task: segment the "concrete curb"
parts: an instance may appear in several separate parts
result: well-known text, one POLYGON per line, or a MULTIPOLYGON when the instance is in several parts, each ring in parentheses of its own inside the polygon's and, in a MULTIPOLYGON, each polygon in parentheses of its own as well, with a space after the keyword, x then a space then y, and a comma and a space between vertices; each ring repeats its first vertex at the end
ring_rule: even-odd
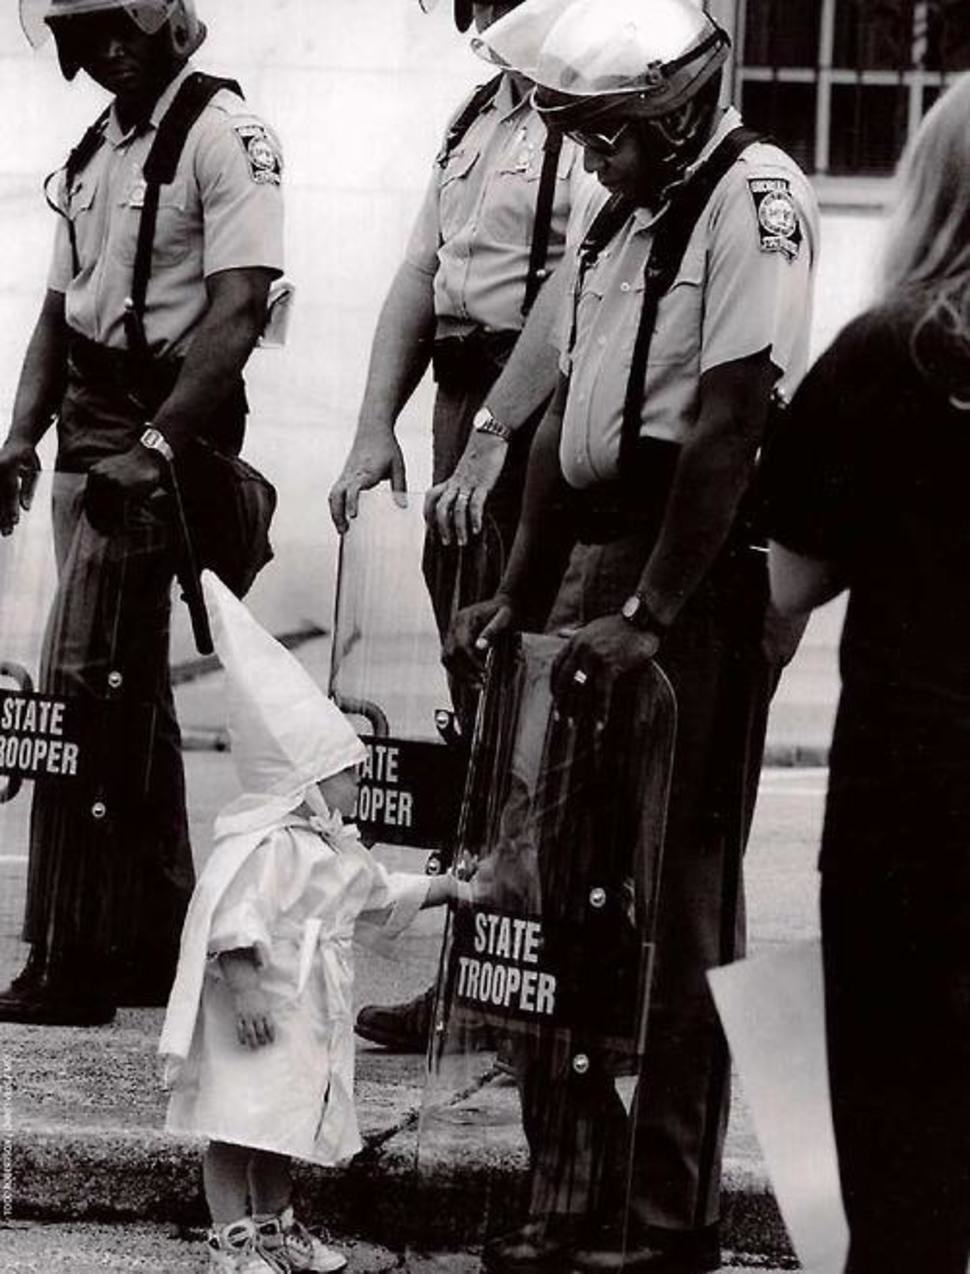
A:
MULTIPOLYGON (((329 1170, 297 1166, 297 1188, 309 1215, 324 1221, 336 1235, 358 1236, 398 1250, 407 1247, 469 1247, 480 1239, 487 1200, 493 1224, 514 1225, 525 1176, 522 1156, 470 1154, 440 1162, 418 1182, 415 1171, 416 1142, 413 1124, 361 1152, 347 1167, 329 1170)), ((66 1126, 25 1129, 13 1138, 13 1217, 48 1221, 159 1222, 198 1225, 206 1221, 201 1192, 200 1143, 175 1139, 160 1132, 109 1127, 78 1129, 66 1126)), ((789 1259, 792 1251, 767 1180, 749 1165, 727 1161, 724 1174, 722 1242, 726 1250, 776 1259, 789 1259)))

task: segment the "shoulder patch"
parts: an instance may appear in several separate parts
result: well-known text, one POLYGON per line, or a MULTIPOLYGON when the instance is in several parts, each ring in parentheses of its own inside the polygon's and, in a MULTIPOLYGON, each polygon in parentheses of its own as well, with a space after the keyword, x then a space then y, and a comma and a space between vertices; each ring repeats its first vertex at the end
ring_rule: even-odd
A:
POLYGON ((255 122, 235 123, 232 128, 242 146, 250 168, 250 177, 258 184, 267 184, 280 185, 282 174, 282 157, 277 146, 263 125, 255 122))
POLYGON ((803 238, 799 216, 791 191, 790 182, 787 178, 775 177, 748 178, 748 187, 754 204, 758 227, 761 252, 782 252, 790 261, 797 257, 803 238))

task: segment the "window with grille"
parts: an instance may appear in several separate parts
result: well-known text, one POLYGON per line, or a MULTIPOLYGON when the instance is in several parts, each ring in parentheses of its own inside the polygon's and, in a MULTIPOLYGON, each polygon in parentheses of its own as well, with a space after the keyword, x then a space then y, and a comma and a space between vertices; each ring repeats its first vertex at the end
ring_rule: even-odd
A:
POLYGON ((834 175, 890 175, 907 141, 949 77, 970 66, 970 0, 742 0, 736 43, 741 106, 747 123, 773 135, 808 172, 834 175))

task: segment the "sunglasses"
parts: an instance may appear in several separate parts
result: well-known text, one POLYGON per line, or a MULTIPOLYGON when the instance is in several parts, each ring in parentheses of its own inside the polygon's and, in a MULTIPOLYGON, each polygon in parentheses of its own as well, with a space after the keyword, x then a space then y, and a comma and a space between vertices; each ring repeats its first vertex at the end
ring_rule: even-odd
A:
POLYGON ((565 135, 582 147, 590 149, 608 157, 615 155, 622 139, 629 126, 629 122, 623 122, 613 134, 608 134, 582 129, 565 130, 565 135))

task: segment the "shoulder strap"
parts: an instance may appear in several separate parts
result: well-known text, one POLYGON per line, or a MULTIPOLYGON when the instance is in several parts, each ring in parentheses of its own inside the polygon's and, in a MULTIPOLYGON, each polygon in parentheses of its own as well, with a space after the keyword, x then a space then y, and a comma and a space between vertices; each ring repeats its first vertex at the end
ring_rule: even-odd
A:
POLYGON ((608 244, 633 213, 636 206, 622 195, 612 194, 594 217, 578 250, 578 269, 574 285, 572 309, 572 319, 567 351, 571 355, 576 343, 578 306, 586 273, 595 263, 604 247, 608 244))
POLYGON ((436 161, 438 165, 443 167, 454 150, 459 145, 472 124, 482 111, 495 97, 500 87, 503 73, 499 74, 477 88, 448 128, 443 144, 436 161))
POLYGON ((584 271, 594 264, 600 253, 635 210, 635 205, 625 197, 619 194, 613 194, 606 201, 594 218, 579 248, 580 261, 584 271))
POLYGON ((87 165, 103 144, 104 136, 111 110, 111 105, 105 108, 94 122, 86 131, 78 143, 70 152, 64 167, 65 177, 69 185, 73 180, 87 165))
POLYGON ((76 232, 70 213, 70 204, 72 188, 76 177, 88 164, 100 148, 104 141, 104 136, 111 110, 110 104, 101 113, 95 121, 86 131, 78 143, 70 152, 63 168, 67 207, 67 213, 53 201, 48 192, 49 183, 57 176, 55 171, 45 180, 44 188, 45 197, 48 203, 59 215, 66 216, 69 240, 72 257, 72 268, 75 275, 80 271, 76 232))
POLYGON ((674 195, 663 217, 658 223, 651 251, 645 266, 643 300, 626 392, 619 455, 619 471, 622 479, 633 474, 633 458, 639 436, 646 369, 660 300, 673 283, 692 233, 716 186, 746 148, 761 138, 754 130, 738 127, 726 136, 707 160, 674 195))
POLYGON ((534 218, 529 264, 524 297, 521 309, 523 317, 527 317, 548 274, 546 269, 559 161, 562 146, 563 134, 558 130, 549 130, 546 137, 534 218))
POLYGON ((160 187, 172 181, 189 132, 201 113, 218 91, 225 88, 242 97, 242 91, 235 81, 196 72, 186 78, 161 121, 155 138, 144 165, 146 188, 140 222, 133 272, 131 293, 125 318, 125 326, 129 348, 146 356, 148 352, 144 328, 144 315, 158 212, 160 187))

